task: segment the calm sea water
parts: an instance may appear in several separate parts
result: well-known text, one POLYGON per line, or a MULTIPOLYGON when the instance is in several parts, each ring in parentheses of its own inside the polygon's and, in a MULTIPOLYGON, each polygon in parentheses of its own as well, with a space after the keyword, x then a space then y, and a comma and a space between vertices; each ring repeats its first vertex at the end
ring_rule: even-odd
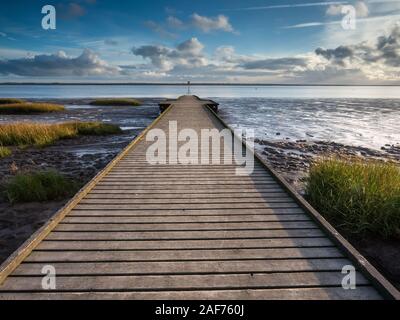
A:
MULTIPOLYGON (((324 86, 229 86, 192 86, 191 93, 202 97, 247 98, 245 97, 262 98, 364 98, 400 99, 400 87, 376 87, 372 86, 368 87, 356 86, 347 87, 335 86, 332 87, 324 86)), ((37 85, 0 85, 0 97, 43 98, 80 98, 103 97, 125 97, 129 96, 138 97, 162 97, 173 98, 187 93, 187 86, 157 85, 147 85, 143 86, 133 85, 37 85)))
MULTIPOLYGON (((292 139, 323 140, 333 141, 350 145, 362 146, 378 149, 386 144, 400 144, 400 87, 355 87, 259 86, 192 86, 191 94, 214 99, 220 103, 220 113, 225 120, 234 127, 243 127, 256 130, 256 137, 275 140, 288 138, 292 139)), ((73 85, 62 86, 50 85, 0 85, 0 97, 13 97, 43 99, 57 99, 103 97, 159 97, 172 98, 187 93, 187 86, 152 85, 146 86, 112 85, 89 85, 85 86, 73 85)), ((147 117, 155 118, 157 110, 156 105, 151 103, 151 109, 133 111, 130 118, 117 107, 112 111, 108 108, 88 109, 88 106, 80 106, 68 107, 69 112, 61 118, 81 119, 90 118, 117 123, 123 126, 141 127, 147 123, 147 117), (137 112, 141 120, 136 119, 137 112)), ((15 117, 1 116, 0 122, 15 121, 15 117)), ((37 117, 36 120, 46 120, 46 116, 37 117)))

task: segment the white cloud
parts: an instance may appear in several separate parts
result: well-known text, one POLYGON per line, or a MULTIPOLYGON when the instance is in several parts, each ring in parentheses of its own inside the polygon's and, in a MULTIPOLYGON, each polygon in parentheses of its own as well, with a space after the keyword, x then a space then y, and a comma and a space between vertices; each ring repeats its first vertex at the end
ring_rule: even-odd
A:
MULTIPOLYGON (((369 9, 367 5, 364 1, 356 1, 358 2, 354 3, 354 7, 356 12, 356 16, 360 18, 368 17, 369 13, 369 9)), ((343 14, 342 10, 343 6, 347 6, 350 4, 332 4, 327 8, 326 13, 326 15, 330 16, 334 16, 343 15, 343 14)))
POLYGON ((333 47, 343 45, 349 45, 363 41, 372 41, 380 35, 390 32, 396 22, 400 21, 400 1, 376 0, 364 1, 368 6, 368 17, 362 18, 358 18, 356 21, 356 28, 353 30, 343 30, 340 21, 321 24, 324 28, 320 38, 321 45, 328 47, 333 47))
POLYGON ((215 30, 220 31, 230 32, 234 32, 234 30, 232 26, 229 21, 229 18, 223 15, 219 15, 216 17, 210 17, 202 16, 196 13, 194 13, 191 17, 192 24, 196 27, 207 33, 208 32, 215 30))
MULTIPOLYGON (((360 30, 359 26, 364 25, 371 22, 377 22, 378 26, 383 24, 388 25, 388 24, 392 25, 394 20, 400 19, 400 13, 395 15, 390 15, 378 16, 362 18, 358 18, 356 21, 357 26, 355 30, 360 30)), ((347 31, 349 30, 344 30, 341 25, 343 20, 336 20, 334 21, 319 21, 309 22, 293 25, 282 27, 285 29, 291 29, 311 27, 322 26, 330 26, 335 25, 339 26, 339 31, 344 35, 348 35, 351 33, 347 31)), ((381 28, 377 29, 381 31, 381 28)))
POLYGON ((96 54, 89 50, 85 49, 80 56, 74 57, 70 57, 63 51, 48 55, 44 54, 36 55, 29 57, 5 60, 0 60, 0 74, 5 75, 32 76, 38 77, 45 76, 61 76, 65 77, 70 76, 81 76, 104 75, 116 75, 120 73, 120 68, 112 66, 99 58, 96 54))
POLYGON ((357 1, 359 2, 356 2, 355 6, 357 17, 367 17, 369 14, 369 9, 365 2, 361 1, 357 1))
POLYGON ((104 44, 106 45, 113 46, 117 46, 119 44, 117 40, 110 39, 106 39, 105 41, 104 39, 104 44))
POLYGON ((179 19, 173 16, 168 16, 167 21, 168 26, 172 28, 182 28, 184 27, 184 23, 179 19))
POLYGON ((165 38, 169 38, 173 39, 177 38, 177 35, 172 32, 168 31, 164 26, 157 23, 153 21, 149 20, 144 23, 146 27, 147 27, 157 33, 162 37, 165 38))
POLYGON ((144 45, 132 48, 129 59, 119 62, 117 67, 108 64, 91 51, 85 50, 81 55, 61 52, 51 55, 37 54, 27 57, 11 58, 0 60, 0 75, 8 76, 13 75, 28 77, 47 76, 79 77, 86 76, 93 76, 116 79, 126 79, 138 81, 155 80, 182 81, 189 78, 195 81, 214 81, 304 83, 358 84, 385 83, 400 83, 400 25, 393 27, 393 22, 391 28, 377 35, 370 30, 369 37, 365 42, 359 38, 346 38, 348 42, 335 45, 330 42, 312 52, 296 55, 269 56, 264 53, 249 55, 237 53, 232 45, 219 46, 212 54, 207 54, 203 43, 194 37, 173 46, 157 45, 144 45))
POLYGON ((328 6, 333 5, 344 4, 348 2, 346 1, 326 1, 324 2, 310 2, 306 3, 288 4, 271 5, 267 6, 249 7, 236 9, 228 10, 231 11, 243 11, 260 10, 281 9, 299 8, 304 7, 313 7, 328 6))
POLYGON ((145 59, 149 59, 153 67, 154 67, 164 72, 173 70, 174 68, 181 67, 189 68, 203 66, 207 65, 207 60, 202 51, 204 47, 202 43, 196 38, 192 38, 179 44, 174 48, 165 47, 165 46, 148 45, 135 48, 137 47, 132 48, 132 53, 137 56, 141 56, 145 59))
POLYGON ((350 45, 343 45, 333 49, 327 49, 319 48, 315 51, 317 55, 324 57, 331 67, 340 70, 346 69, 347 70, 351 69, 358 70, 368 79, 373 80, 400 80, 400 26, 396 24, 389 33, 380 36, 373 41, 367 42, 365 41, 350 45))
POLYGON ((178 38, 178 31, 183 29, 196 28, 200 30, 205 33, 208 33, 214 31, 220 31, 229 32, 237 34, 233 27, 230 23, 228 17, 224 15, 220 15, 213 17, 202 16, 196 13, 194 13, 185 20, 182 20, 173 15, 168 16, 165 21, 156 22, 149 20, 144 23, 147 27, 157 33, 164 38, 178 38))
POLYGON ((342 13, 342 5, 331 5, 327 8, 326 13, 326 15, 333 16, 341 15, 342 13))

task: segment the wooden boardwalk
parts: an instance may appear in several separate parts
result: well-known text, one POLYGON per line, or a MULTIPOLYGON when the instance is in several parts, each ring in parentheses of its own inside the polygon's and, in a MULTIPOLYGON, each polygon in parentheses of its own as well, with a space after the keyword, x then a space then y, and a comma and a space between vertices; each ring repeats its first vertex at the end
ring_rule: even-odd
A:
POLYGON ((161 129, 168 133, 170 121, 177 121, 178 129, 190 128, 199 133, 201 129, 211 128, 224 129, 225 125, 207 105, 211 103, 192 96, 183 96, 177 100, 141 135, 65 207, 2 265, 0 277, 0 299, 319 299, 367 299, 398 298, 398 292, 324 220, 266 165, 257 157, 253 173, 247 176, 236 176, 236 164, 184 165, 180 164, 152 165, 146 161, 146 151, 151 142, 147 142, 145 136, 149 129, 161 129), (341 272, 344 265, 353 265, 357 268, 356 290, 344 290, 341 285, 344 276, 341 272), (56 271, 56 290, 42 289, 42 267, 52 264, 56 271))

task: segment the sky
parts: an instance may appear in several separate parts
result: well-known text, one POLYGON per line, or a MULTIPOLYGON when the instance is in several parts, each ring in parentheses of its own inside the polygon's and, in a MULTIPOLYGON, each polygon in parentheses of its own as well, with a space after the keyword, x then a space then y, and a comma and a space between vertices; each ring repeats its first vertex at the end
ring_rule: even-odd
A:
POLYGON ((288 1, 246 0, 174 0, 128 1, 94 0, 43 1, 39 0, 15 0, 2 3, 0 14, 0 82, 147 82, 156 83, 187 82, 314 84, 400 84, 400 0, 328 1, 318 0, 288 1), (42 26, 42 8, 46 5, 52 5, 56 10, 56 28, 44 30, 42 26))

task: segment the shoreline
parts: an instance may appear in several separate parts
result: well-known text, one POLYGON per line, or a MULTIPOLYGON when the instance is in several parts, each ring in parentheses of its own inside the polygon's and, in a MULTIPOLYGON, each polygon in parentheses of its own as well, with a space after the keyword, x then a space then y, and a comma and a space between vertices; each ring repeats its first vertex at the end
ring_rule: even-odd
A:
MULTIPOLYGON (((278 83, 211 83, 191 82, 190 85, 193 86, 267 86, 275 87, 278 86, 301 87, 400 87, 400 84, 332 84, 328 83, 322 84, 316 84, 278 83)), ((188 86, 187 82, 175 82, 171 83, 159 82, 154 83, 148 82, 140 82, 136 83, 132 82, 112 82, 108 83, 102 82, 83 82, 81 83, 77 82, 2 82, 0 85, 8 86, 11 85, 61 85, 59 86, 68 85, 97 85, 101 86, 108 85, 113 86, 117 85, 136 86, 188 86)))

